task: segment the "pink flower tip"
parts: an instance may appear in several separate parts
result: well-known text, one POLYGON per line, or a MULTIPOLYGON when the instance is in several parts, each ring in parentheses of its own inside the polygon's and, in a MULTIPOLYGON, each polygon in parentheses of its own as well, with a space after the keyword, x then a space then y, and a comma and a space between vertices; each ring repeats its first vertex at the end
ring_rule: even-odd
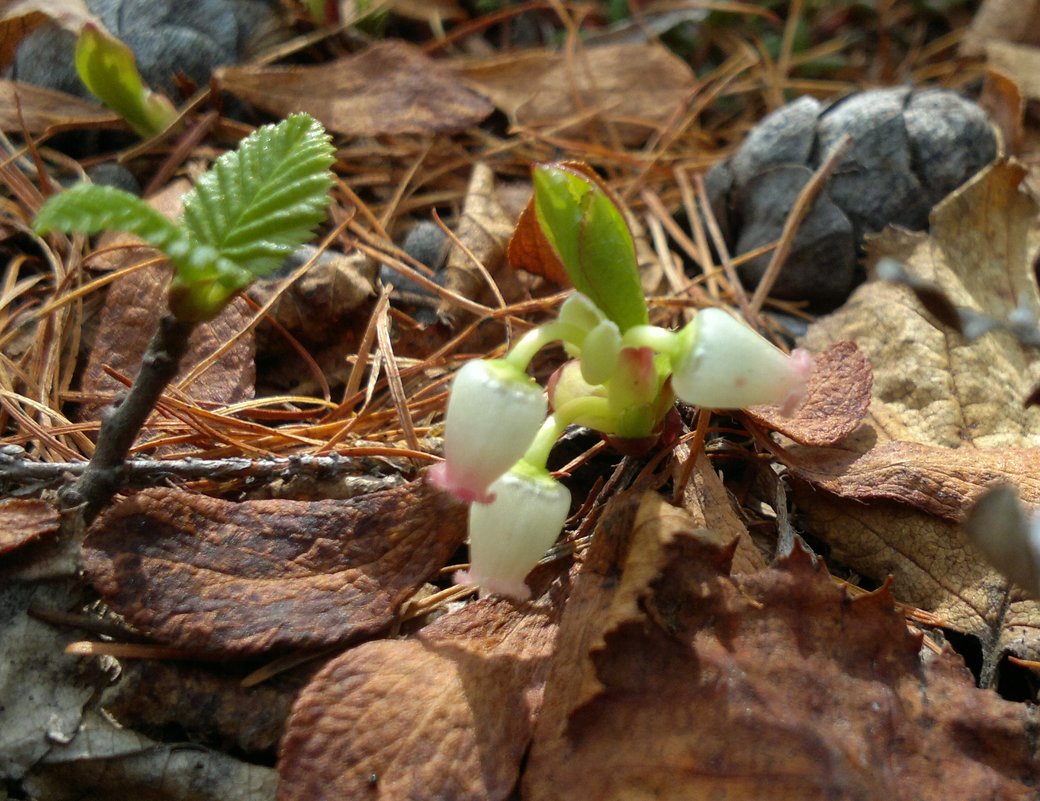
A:
POLYGON ((427 480, 434 486, 452 495, 461 502, 468 503, 476 502, 485 503, 491 503, 496 496, 489 492, 487 487, 481 487, 467 480, 465 476, 460 476, 453 471, 448 461, 443 461, 432 466, 427 473, 427 480))
POLYGON ((791 371, 793 387, 781 405, 780 410, 784 416, 791 416, 797 408, 804 400, 806 396, 807 383, 813 369, 813 360, 810 352, 802 348, 796 348, 789 356, 788 363, 791 371))
POLYGON ((484 598, 494 594, 506 596, 519 601, 528 601, 531 596, 531 590, 524 581, 517 581, 497 580, 493 578, 482 578, 476 575, 471 571, 460 571, 455 572, 453 576, 454 582, 459 585, 477 585, 479 597, 484 598))

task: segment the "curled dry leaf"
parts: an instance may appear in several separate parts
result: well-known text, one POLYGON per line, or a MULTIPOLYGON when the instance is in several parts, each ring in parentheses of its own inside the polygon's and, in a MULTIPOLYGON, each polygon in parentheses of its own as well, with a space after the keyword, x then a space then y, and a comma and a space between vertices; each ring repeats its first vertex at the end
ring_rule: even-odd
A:
POLYGON ((103 515, 89 531, 83 547, 86 572, 106 602, 146 634, 172 644, 201 651, 240 654, 283 648, 309 648, 338 643, 385 628, 402 602, 443 565, 465 538, 465 507, 421 481, 345 501, 300 502, 277 500, 233 503, 177 490, 151 489, 130 498, 103 515))
POLYGON ((482 600, 441 618, 423 630, 417 639, 404 641, 385 640, 360 645, 328 663, 301 694, 293 709, 279 762, 279 801, 314 801, 377 797, 386 801, 425 798, 449 798, 458 801, 491 801, 509 798, 518 778, 521 760, 529 744, 540 701, 548 659, 556 636, 558 604, 546 597, 536 605, 518 606, 507 600, 482 600))
MULTIPOLYGON (((501 270, 507 245, 513 226, 496 196, 494 172, 489 165, 478 161, 473 168, 456 231, 457 240, 465 249, 452 242, 443 275, 445 288, 469 299, 490 299, 498 305, 491 295, 487 281, 475 261, 484 267, 495 279, 496 286, 508 302, 518 300, 522 290, 513 274, 501 270)), ((442 317, 450 316, 452 305, 449 301, 443 301, 438 311, 442 317)))
POLYGON ((783 416, 778 407, 762 406, 752 408, 743 414, 755 424, 783 434, 798 443, 818 447, 825 447, 839 443, 859 426, 867 411, 871 399, 872 373, 870 361, 852 341, 841 341, 833 344, 823 352, 814 356, 813 370, 806 389, 806 399, 791 418, 783 416))
POLYGON ((774 567, 741 576, 727 575, 732 546, 653 495, 647 495, 629 528, 595 540, 563 618, 522 793, 530 801, 651 797, 662 799, 723 798, 786 801, 840 798, 850 801, 947 799, 952 786, 962 798, 1028 799, 1037 781, 1036 711, 976 688, 957 656, 947 651, 922 663, 919 637, 909 634, 887 588, 853 600, 800 547, 774 567))
MULTIPOLYGON (((834 556, 862 573, 878 578, 894 575, 893 590, 900 599, 940 615, 952 627, 981 637, 985 658, 982 681, 989 682, 1001 655, 1008 650, 1028 658, 1040 657, 1040 605, 1011 591, 1004 579, 984 565, 953 521, 988 484, 1001 479, 1016 484, 1027 503, 1040 504, 1040 480, 1036 479, 1040 410, 1023 408, 1022 400, 1040 377, 1037 355, 1005 332, 991 332, 970 343, 930 315, 908 287, 876 281, 859 287, 845 307, 812 325, 803 344, 816 352, 839 340, 854 340, 874 364, 874 388, 866 423, 835 450, 794 445, 777 453, 793 474, 817 489, 795 486, 804 522, 830 542, 834 556)), ((888 230, 870 243, 872 260, 888 257, 903 262, 910 276, 939 285, 956 305, 1003 320, 1022 301, 1036 315, 1040 307, 1033 266, 1040 244, 1037 201, 1024 189, 1025 170, 1015 163, 1000 162, 954 193, 932 212, 930 234, 888 230)))
POLYGON ((401 41, 387 41, 372 46, 363 52, 316 66, 271 67, 267 66, 228 67, 217 72, 217 81, 224 90, 257 107, 280 117, 299 110, 309 113, 331 131, 353 136, 435 133, 446 133, 463 130, 482 121, 494 109, 488 101, 463 86, 448 68, 428 57, 419 48, 401 41))
POLYGON ((48 534, 57 533, 60 522, 59 516, 53 505, 39 499, 7 499, 0 502, 0 556, 15 550, 48 534))

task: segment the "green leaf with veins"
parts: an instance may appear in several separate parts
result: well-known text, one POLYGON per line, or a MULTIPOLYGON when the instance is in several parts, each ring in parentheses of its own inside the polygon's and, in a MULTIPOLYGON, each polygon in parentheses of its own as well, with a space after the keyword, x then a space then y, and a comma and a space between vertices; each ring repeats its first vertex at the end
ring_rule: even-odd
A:
POLYGON ((238 149, 221 156, 184 199, 183 223, 196 241, 212 247, 257 278, 276 269, 293 250, 311 237, 315 228, 326 217, 327 193, 334 181, 329 169, 333 161, 333 149, 328 135, 317 121, 305 114, 295 114, 275 126, 264 126, 242 141, 238 149))
POLYGON ((55 231, 74 231, 91 234, 111 229, 130 232, 167 253, 190 249, 191 243, 187 234, 183 229, 135 195, 113 187, 81 183, 50 198, 38 212, 34 225, 36 232, 42 235, 55 231))
POLYGON ((595 181, 575 170, 561 165, 540 165, 533 170, 536 217, 546 237, 556 252, 576 289, 590 299, 610 319, 617 324, 622 333, 631 327, 648 323, 647 307, 640 282, 634 244, 623 215, 605 191, 595 181))
POLYGON ((305 114, 297 114, 276 125, 263 126, 241 142, 238 149, 222 156, 185 197, 182 224, 177 225, 133 195, 114 188, 87 184, 79 185, 49 199, 37 215, 36 229, 40 234, 56 230, 95 233, 107 229, 132 232, 164 252, 176 267, 169 294, 169 307, 179 319, 199 321, 214 318, 236 292, 260 276, 278 267, 289 254, 311 237, 316 226, 324 219, 328 190, 334 181, 329 168, 333 160, 333 147, 321 124, 305 114))

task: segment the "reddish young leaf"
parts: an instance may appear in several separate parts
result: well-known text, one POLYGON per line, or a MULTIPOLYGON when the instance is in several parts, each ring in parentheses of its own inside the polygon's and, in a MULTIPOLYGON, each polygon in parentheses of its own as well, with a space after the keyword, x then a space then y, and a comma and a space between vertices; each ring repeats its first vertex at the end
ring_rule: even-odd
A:
MULTIPOLYGON (((507 256, 511 266, 545 278, 560 287, 566 288, 573 285, 562 262, 561 262, 538 222, 535 210, 535 200, 533 195, 520 215, 508 247, 507 256)), ((620 208, 617 198, 591 166, 584 162, 576 161, 554 162, 554 166, 567 167, 593 180, 602 191, 620 208)))
POLYGON ((536 605, 517 606, 507 600, 482 600, 437 620, 414 640, 386 640, 362 644, 330 662, 304 690, 293 709, 279 762, 279 801, 317 801, 377 797, 385 801, 424 798, 449 798, 458 801, 507 799, 515 786, 540 702, 546 664, 555 638, 557 603, 546 599, 536 605))
POLYGON ((465 538, 465 507, 422 481, 344 501, 295 502, 279 500, 233 503, 173 489, 151 489, 130 498, 103 515, 92 527, 83 546, 87 574, 108 604, 150 636, 182 647, 235 654, 254 653, 276 648, 309 648, 342 642, 386 627, 401 604, 448 559, 465 538))
POLYGON ((514 269, 522 270, 545 278, 560 287, 571 287, 571 282, 563 264, 546 238, 537 220, 533 196, 520 216, 508 246, 507 256, 510 264, 514 269))

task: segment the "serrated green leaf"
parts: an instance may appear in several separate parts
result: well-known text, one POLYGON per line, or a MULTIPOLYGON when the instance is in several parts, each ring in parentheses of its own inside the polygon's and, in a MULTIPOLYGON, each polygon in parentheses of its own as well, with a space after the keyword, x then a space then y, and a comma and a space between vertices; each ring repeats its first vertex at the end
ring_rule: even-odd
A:
POLYGON ((319 123, 306 114, 294 114, 279 124, 262 127, 241 142, 237 150, 222 155, 184 198, 184 225, 195 240, 211 247, 255 278, 277 268, 288 255, 311 237, 316 226, 326 217, 327 192, 334 182, 329 169, 333 161, 333 149, 329 137, 319 123))
POLYGON ((193 247, 186 232, 135 195, 113 187, 82 183, 49 198, 38 212, 34 225, 35 230, 42 235, 53 231, 95 233, 105 230, 115 230, 133 233, 178 261, 174 254, 182 254, 182 259, 193 247))
POLYGON ((176 117, 176 110, 167 98, 150 90, 141 79, 133 52, 122 42, 91 23, 86 23, 82 30, 76 44, 74 59, 77 72, 87 89, 110 108, 119 113, 138 134, 146 138, 156 135, 170 125, 176 117))
POLYGON ((577 171, 561 165, 540 165, 533 170, 536 217, 546 237, 558 255, 576 289, 593 301, 607 317, 617 324, 621 331, 648 322, 648 313, 640 282, 634 244, 624 217, 608 195, 591 179, 577 171))

